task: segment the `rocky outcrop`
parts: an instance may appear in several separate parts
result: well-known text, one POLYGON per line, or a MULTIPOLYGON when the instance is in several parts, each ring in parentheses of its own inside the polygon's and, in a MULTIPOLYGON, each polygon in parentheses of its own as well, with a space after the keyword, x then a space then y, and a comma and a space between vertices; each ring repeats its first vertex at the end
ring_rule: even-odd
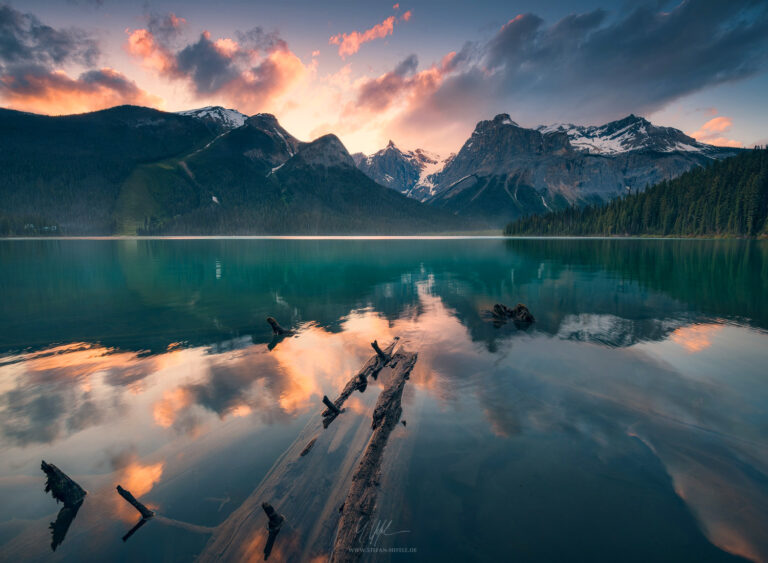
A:
POLYGON ((300 151, 297 156, 297 160, 305 165, 313 167, 318 167, 329 168, 333 167, 354 168, 355 164, 351 156, 343 144, 336 135, 329 134, 321 137, 305 145, 300 151))

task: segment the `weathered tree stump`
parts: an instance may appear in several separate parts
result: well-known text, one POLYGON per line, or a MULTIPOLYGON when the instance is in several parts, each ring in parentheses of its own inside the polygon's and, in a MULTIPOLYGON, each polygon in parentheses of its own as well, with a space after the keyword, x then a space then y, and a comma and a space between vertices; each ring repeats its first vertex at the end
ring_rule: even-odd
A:
POLYGON ((536 320, 529 310, 524 304, 519 303, 513 308, 509 308, 503 304, 495 304, 491 312, 495 320, 504 322, 508 320, 511 320, 517 323, 532 323, 536 320))
POLYGON ((86 491, 79 485, 54 465, 47 463, 43 460, 40 467, 47 476, 45 488, 45 492, 50 492, 57 502, 62 502, 64 506, 60 510, 55 521, 49 524, 52 538, 51 547, 53 551, 63 542, 69 529, 85 499, 86 491))
POLYGON ((289 336, 295 334, 295 331, 289 329, 285 329, 272 317, 267 317, 266 321, 269 323, 272 329, 275 336, 289 336))
POLYGON ((355 390, 362 392, 366 391, 367 385, 368 377, 377 378, 380 371, 387 365, 394 361, 393 353, 399 338, 395 337, 392 343, 383 350, 379 347, 377 341, 370 343, 376 354, 370 357, 358 373, 349 380, 336 400, 332 402, 324 395, 323 402, 327 407, 322 413, 324 428, 327 428, 342 411, 342 407, 344 403, 355 390))
POLYGON ((63 503, 65 507, 73 507, 81 503, 87 494, 85 490, 53 464, 46 463, 43 459, 41 463, 41 468, 47 477, 45 488, 45 492, 51 492, 52 496, 59 502, 63 503))

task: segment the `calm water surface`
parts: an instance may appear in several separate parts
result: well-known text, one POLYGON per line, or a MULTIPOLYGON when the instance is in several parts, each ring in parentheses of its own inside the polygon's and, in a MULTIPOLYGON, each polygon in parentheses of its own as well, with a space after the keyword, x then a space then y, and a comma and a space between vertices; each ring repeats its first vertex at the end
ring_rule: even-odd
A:
POLYGON ((190 561, 204 550, 211 532, 240 506, 317 412, 323 393, 333 397, 370 354, 369 341, 387 342, 396 336, 420 356, 403 401, 405 427, 398 427, 382 487, 379 516, 404 533, 381 538, 380 546, 406 548, 416 553, 376 555, 372 560, 677 561, 768 561, 768 243, 743 241, 603 240, 190 240, 57 241, 0 241, 0 561, 190 561), (50 526, 60 507, 44 491, 40 459, 57 464, 90 492, 63 540, 52 552, 50 526), (493 324, 484 312, 496 303, 526 303, 538 321, 527 330, 493 324), (161 514, 124 543, 121 538, 136 521, 136 512, 113 491, 118 482, 161 514), (272 347, 267 315, 300 332, 272 347))

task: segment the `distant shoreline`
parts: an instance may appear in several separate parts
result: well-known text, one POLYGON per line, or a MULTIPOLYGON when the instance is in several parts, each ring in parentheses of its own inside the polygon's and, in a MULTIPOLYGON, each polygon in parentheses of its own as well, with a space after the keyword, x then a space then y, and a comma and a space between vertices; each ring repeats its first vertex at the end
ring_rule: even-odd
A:
POLYGON ((40 241, 44 240, 61 241, 109 241, 156 240, 512 240, 516 239, 521 240, 573 240, 577 239, 592 240, 768 240, 766 237, 679 236, 639 235, 628 236, 616 235, 575 236, 571 235, 494 235, 455 234, 451 235, 180 235, 158 236, 109 235, 79 236, 16 236, 0 237, 0 241, 40 241))

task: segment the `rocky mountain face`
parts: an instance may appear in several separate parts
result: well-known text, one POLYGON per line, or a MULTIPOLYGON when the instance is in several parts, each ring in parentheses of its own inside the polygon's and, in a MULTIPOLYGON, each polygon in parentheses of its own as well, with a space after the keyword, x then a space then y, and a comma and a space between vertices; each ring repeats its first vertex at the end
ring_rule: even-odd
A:
POLYGON ((380 184, 393 189, 405 195, 422 201, 433 194, 434 185, 431 180, 431 176, 442 168, 446 162, 438 155, 421 149, 410 151, 402 151, 390 140, 387 146, 373 155, 367 156, 362 153, 357 153, 352 156, 357 167, 373 180, 380 184))
POLYGON ((695 166, 704 165, 712 160, 734 155, 738 151, 701 144, 676 129, 654 126, 644 119, 633 116, 598 127, 557 126, 528 129, 520 127, 504 113, 491 120, 481 121, 454 159, 433 177, 436 192, 427 202, 460 215, 483 218, 495 227, 520 216, 560 209, 569 206, 606 201, 626 193, 639 191, 662 180, 673 178, 695 166))
POLYGON ((443 161, 433 158, 428 169, 416 158, 419 151, 408 153, 400 151, 392 142, 384 149, 370 156, 355 155, 356 164, 362 171, 381 184, 456 214, 486 221, 491 226, 500 226, 520 216, 560 209, 572 205, 601 202, 677 176, 695 166, 736 154, 737 150, 702 144, 675 128, 655 126, 645 119, 634 115, 599 126, 585 126, 558 124, 530 129, 521 127, 506 114, 499 114, 491 120, 482 120, 458 153, 443 161))
POLYGON ((176 112, 177 114, 194 118, 208 126, 214 133, 219 134, 241 126, 246 122, 248 116, 236 110, 225 108, 221 106, 206 106, 206 107, 176 112))

